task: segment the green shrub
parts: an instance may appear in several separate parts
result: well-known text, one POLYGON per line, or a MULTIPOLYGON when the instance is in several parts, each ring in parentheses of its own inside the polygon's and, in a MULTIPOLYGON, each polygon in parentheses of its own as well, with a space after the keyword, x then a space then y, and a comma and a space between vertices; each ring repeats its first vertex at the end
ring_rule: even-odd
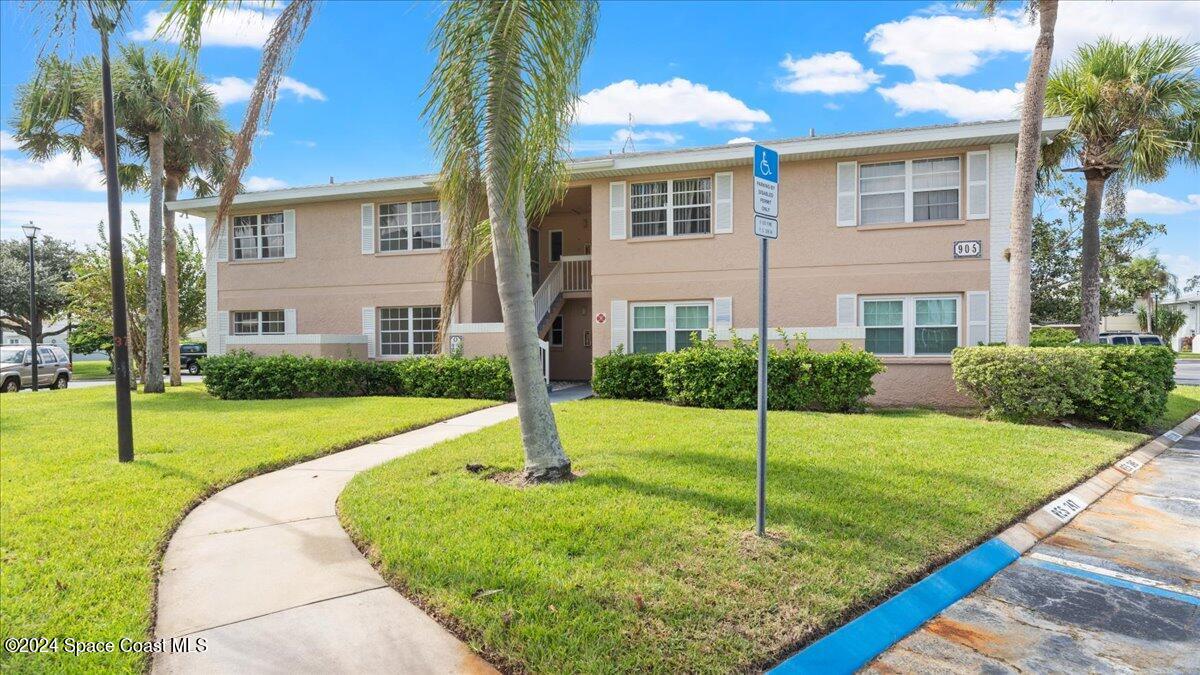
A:
POLYGON ((1078 345, 1070 347, 975 347, 956 349, 952 358, 954 377, 959 390, 973 397, 994 417, 1015 421, 1051 420, 1074 417, 1120 429, 1141 429, 1161 416, 1166 408, 1167 394, 1174 386, 1173 356, 1169 350, 1158 347, 1078 345))
POLYGON ((1032 329, 1030 336, 1029 347, 1062 347, 1070 345, 1078 339, 1077 334, 1073 331, 1065 328, 1043 327, 1037 327, 1032 329))
POLYGON ((602 398, 641 400, 665 400, 666 394, 663 385, 663 379, 656 360, 656 354, 626 354, 619 349, 611 354, 594 359, 592 386, 595 395, 602 398))
POLYGON ((421 357, 394 361, 362 361, 354 359, 334 359, 292 356, 255 356, 245 351, 235 351, 226 355, 206 357, 203 368, 205 388, 219 398, 233 400, 360 396, 377 395, 506 400, 513 398, 511 372, 504 357, 467 358, 444 356, 421 357))
POLYGON ((1096 361, 1088 351, 1066 347, 1041 348, 997 346, 982 346, 956 349, 952 357, 952 368, 957 388, 980 403, 992 417, 1021 422, 1059 419, 1075 414, 1077 402, 1092 398, 1099 394, 1099 373, 1096 361))
MULTIPOLYGON (((813 410, 846 412, 864 409, 863 400, 874 392, 871 382, 874 375, 884 371, 883 363, 874 355, 845 346, 832 353, 815 352, 802 344, 779 349, 772 347, 768 350, 768 408, 778 410, 813 410)), ((701 407, 751 409, 757 406, 757 341, 733 340, 729 346, 721 346, 711 339, 679 352, 658 354, 655 359, 659 369, 666 399, 676 404, 701 407)))
POLYGON ((1169 393, 1174 387, 1174 354, 1167 348, 1151 346, 1100 346, 1088 345, 1083 351, 1093 354, 1100 369, 1099 392, 1095 397, 1080 402, 1079 411, 1082 417, 1119 429, 1132 430, 1144 428, 1159 418, 1165 412, 1169 393))

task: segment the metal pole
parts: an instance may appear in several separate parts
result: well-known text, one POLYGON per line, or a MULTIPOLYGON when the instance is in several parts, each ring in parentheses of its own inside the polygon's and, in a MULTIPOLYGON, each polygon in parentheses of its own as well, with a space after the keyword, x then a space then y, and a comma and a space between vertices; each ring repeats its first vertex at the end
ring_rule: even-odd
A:
POLYGON ((98 26, 101 38, 104 147, 108 213, 108 232, 113 303, 113 348, 118 440, 118 457, 120 462, 131 462, 134 457, 130 386, 130 369, 128 344, 127 308, 125 292, 125 279, 123 263, 120 188, 117 171, 117 152, 109 53, 108 32, 113 27, 107 24, 107 17, 102 17, 103 25, 98 26))
POLYGON ((39 390, 39 357, 37 347, 38 339, 40 334, 37 317, 35 261, 35 236, 29 236, 29 312, 30 331, 32 384, 31 389, 35 392, 39 390))
POLYGON ((766 474, 767 388, 768 377, 767 366, 767 313, 768 291, 768 239, 760 237, 760 297, 759 320, 758 405, 757 456, 757 492, 756 531, 759 537, 765 536, 766 512, 766 474))

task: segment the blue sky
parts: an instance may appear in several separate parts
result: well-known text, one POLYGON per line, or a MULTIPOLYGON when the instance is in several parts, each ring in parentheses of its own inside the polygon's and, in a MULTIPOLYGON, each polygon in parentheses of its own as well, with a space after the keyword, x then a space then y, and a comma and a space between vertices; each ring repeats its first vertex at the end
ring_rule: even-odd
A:
MULTIPOLYGON (((943 3, 883 2, 839 3, 605 2, 594 47, 581 73, 582 101, 571 142, 576 155, 620 151, 629 133, 628 115, 633 114, 632 141, 637 151, 717 144, 743 137, 759 140, 828 133, 1015 117, 1035 30, 1016 14, 986 20, 943 3)), ((247 186, 258 189, 430 172, 435 169, 420 116, 423 86, 433 61, 427 43, 441 6, 432 2, 323 2, 295 60, 266 134, 257 141, 247 186)), ((0 4, 0 109, 3 113, 0 159, 0 225, 6 238, 31 217, 56 236, 89 243, 105 210, 95 163, 75 167, 65 158, 33 164, 12 146, 9 123, 16 86, 28 79, 43 41, 42 21, 17 2, 0 4)), ((1060 11, 1055 53, 1058 60, 1103 31, 1128 40, 1159 33, 1200 41, 1200 2, 1064 2, 1060 11)), ((248 5, 223 15, 207 28, 199 66, 226 103, 223 109, 235 129, 241 125, 246 92, 256 73, 262 41, 277 10, 248 5)), ((1130 213, 1167 224, 1169 233, 1151 245, 1181 277, 1200 274, 1200 171, 1178 168, 1164 181, 1131 190, 1130 213)), ((135 4, 135 18, 121 39, 145 42, 160 4, 135 4)), ((95 40, 85 33, 72 46, 76 56, 95 51, 95 40)), ((129 192, 126 206, 144 214, 146 195, 129 192)))

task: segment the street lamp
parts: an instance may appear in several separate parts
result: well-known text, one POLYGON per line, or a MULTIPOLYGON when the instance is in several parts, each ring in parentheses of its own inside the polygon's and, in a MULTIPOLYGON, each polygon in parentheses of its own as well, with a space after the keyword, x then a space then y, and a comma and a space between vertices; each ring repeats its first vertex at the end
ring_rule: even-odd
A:
POLYGON ((36 294, 35 255, 34 249, 36 237, 40 229, 32 221, 28 224, 21 227, 29 242, 29 302, 30 340, 31 348, 30 353, 31 367, 32 391, 38 391, 39 386, 38 359, 37 343, 40 332, 37 317, 36 294))

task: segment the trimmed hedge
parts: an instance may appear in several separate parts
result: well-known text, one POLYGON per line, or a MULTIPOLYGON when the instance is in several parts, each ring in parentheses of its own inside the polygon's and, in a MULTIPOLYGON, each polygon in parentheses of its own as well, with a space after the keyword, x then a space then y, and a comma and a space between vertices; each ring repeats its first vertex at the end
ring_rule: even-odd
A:
MULTIPOLYGON (((597 359, 592 388, 600 397, 663 400, 686 406, 751 409, 757 406, 757 341, 733 340, 729 346, 719 346, 711 339, 687 349, 671 353, 629 355, 618 352, 597 359)), ((780 349, 771 346, 768 352, 768 408, 778 410, 860 411, 864 408, 863 399, 875 392, 870 382, 874 375, 884 370, 882 362, 872 354, 845 346, 832 353, 815 352, 802 345, 780 349)))
POLYGON ((1159 418, 1165 412, 1168 392, 1174 388, 1174 358, 1169 350, 1158 347, 1077 345, 1069 347, 969 347, 955 350, 952 360, 954 377, 959 390, 975 398, 992 417, 1021 422, 1050 420, 1074 417, 1119 429, 1140 429, 1159 418))
POLYGON ((1065 328, 1043 327, 1036 327, 1031 330, 1029 344, 1030 347, 1062 347, 1070 345, 1079 338, 1075 331, 1065 328))
POLYGON ((271 356, 256 356, 244 351, 236 351, 226 355, 207 357, 203 364, 204 384, 209 393, 221 399, 234 400, 361 396, 402 396, 510 400, 513 396, 512 376, 505 357, 464 358, 452 356, 432 356, 389 361, 363 361, 352 359, 334 359, 287 355, 271 356))

